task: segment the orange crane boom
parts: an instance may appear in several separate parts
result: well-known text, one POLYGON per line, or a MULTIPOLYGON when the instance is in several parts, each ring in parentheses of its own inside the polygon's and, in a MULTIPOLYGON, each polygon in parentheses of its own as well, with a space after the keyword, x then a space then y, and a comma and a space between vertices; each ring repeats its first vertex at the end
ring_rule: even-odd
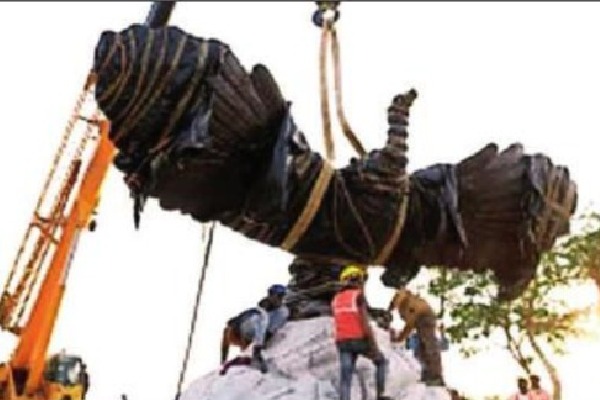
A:
MULTIPOLYGON (((0 364, 0 400, 80 400, 85 396, 83 363, 78 356, 56 355, 47 360, 47 352, 65 291, 67 278, 81 232, 88 227, 92 230, 96 223, 92 219, 98 204, 101 188, 116 151, 109 138, 110 122, 99 113, 95 101, 91 118, 83 116, 84 107, 95 86, 95 75, 91 73, 77 102, 56 154, 34 211, 32 219, 27 229, 0 298, 0 328, 18 336, 19 340, 10 360, 0 364), (76 146, 75 153, 67 163, 66 173, 63 180, 56 178, 59 163, 63 160, 77 122, 83 120, 86 124, 86 130, 76 146), (53 184, 58 185, 58 191, 52 200, 48 211, 43 213, 43 207, 48 201, 50 190, 53 184), (92 151, 90 161, 84 166, 84 156, 87 149, 92 151), (42 280, 36 293, 38 280, 42 276, 42 280)), ((164 26, 167 22, 175 5, 175 1, 154 1, 145 23, 152 27, 164 26)))
POLYGON ((30 368, 25 387, 25 393, 30 392, 40 386, 46 353, 65 289, 66 280, 81 231, 87 228, 97 204, 101 187, 113 157, 115 149, 108 137, 108 121, 102 119, 99 123, 99 141, 94 154, 91 160, 62 231, 62 238, 57 247, 39 294, 12 359, 11 366, 13 370, 30 368))
POLYGON ((31 221, 19 250, 3 292, 0 304, 0 324, 2 328, 19 336, 18 344, 9 362, 0 368, 0 390, 0 399, 52 398, 50 386, 43 383, 43 377, 48 347, 64 294, 68 274, 81 231, 89 226, 98 203, 101 188, 116 151, 109 139, 109 121, 99 116, 96 110, 90 119, 80 115, 86 99, 93 92, 94 76, 90 75, 73 113, 38 202, 31 221), (65 177, 59 184, 59 190, 47 214, 42 215, 42 207, 47 198, 50 187, 57 180, 55 176, 58 165, 63 158, 77 120, 84 120, 86 124, 85 132, 78 143, 74 156, 69 160, 65 177), (46 273, 38 291, 25 324, 20 324, 31 298, 35 284, 46 267, 46 273), (97 141, 86 170, 81 174, 85 150, 90 148, 95 138, 97 141), (21 266, 23 270, 14 291, 10 290, 11 282, 18 273, 21 266), (48 256, 50 260, 46 266, 48 256))

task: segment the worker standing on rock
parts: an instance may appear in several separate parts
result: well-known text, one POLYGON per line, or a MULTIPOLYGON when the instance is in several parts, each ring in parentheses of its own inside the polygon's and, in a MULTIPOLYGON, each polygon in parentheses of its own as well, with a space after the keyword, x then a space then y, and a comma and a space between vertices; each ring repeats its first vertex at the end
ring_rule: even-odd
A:
POLYGON ((390 400, 390 398, 384 395, 385 387, 386 361, 379 349, 369 323, 366 300, 364 294, 364 287, 365 273, 363 268, 351 264, 343 270, 340 276, 340 280, 343 286, 340 292, 336 294, 332 302, 332 309, 335 325, 335 341, 338 349, 340 362, 340 400, 351 400, 352 377, 358 356, 362 355, 371 359, 375 365, 376 371, 377 400, 390 400))
POLYGON ((434 312, 427 302, 423 299, 404 288, 400 288, 396 292, 390 303, 388 310, 391 312, 396 309, 404 322, 404 328, 397 336, 392 329, 390 332, 392 342, 404 342, 415 328, 419 342, 415 354, 421 363, 422 369, 421 380, 429 386, 444 386, 442 371, 440 346, 436 334, 437 319, 434 312))

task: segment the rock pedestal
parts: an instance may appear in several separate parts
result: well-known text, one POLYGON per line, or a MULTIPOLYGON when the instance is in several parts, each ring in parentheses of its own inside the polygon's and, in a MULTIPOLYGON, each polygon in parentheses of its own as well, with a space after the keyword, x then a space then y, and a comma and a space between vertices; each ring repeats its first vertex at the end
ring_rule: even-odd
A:
MULTIPOLYGON (((217 370, 194 381, 182 395, 182 400, 339 400, 339 367, 337 351, 333 340, 332 321, 330 317, 320 317, 306 320, 289 322, 277 333, 263 353, 269 367, 269 372, 264 374, 252 367, 243 366, 231 367, 226 375, 220 376, 217 370)), ((379 328, 374 328, 380 348, 388 360, 386 394, 395 400, 451 400, 446 388, 436 387, 427 387, 419 381, 420 365, 411 353, 390 343, 387 333, 379 328)), ((375 400, 374 365, 367 359, 359 357, 353 381, 352 400, 375 400)))

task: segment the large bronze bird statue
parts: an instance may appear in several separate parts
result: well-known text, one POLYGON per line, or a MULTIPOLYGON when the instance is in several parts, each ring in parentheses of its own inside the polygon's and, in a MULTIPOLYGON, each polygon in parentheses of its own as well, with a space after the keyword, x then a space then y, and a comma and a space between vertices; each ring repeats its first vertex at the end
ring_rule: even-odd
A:
POLYGON ((407 128, 410 108, 417 96, 414 89, 394 98, 388 110, 389 132, 384 146, 352 160, 343 168, 335 169, 311 148, 293 120, 290 107, 266 66, 256 64, 248 74, 226 43, 194 37, 176 27, 156 28, 134 25, 120 32, 107 31, 101 35, 95 51, 96 97, 99 107, 112 122, 110 138, 119 151, 114 164, 122 171, 140 210, 146 198, 156 198, 164 210, 176 210, 202 222, 217 221, 250 238, 312 260, 341 263, 352 262, 385 267, 381 281, 392 288, 409 281, 422 266, 442 266, 475 271, 492 270, 498 281, 500 298, 511 299, 519 295, 534 276, 541 253, 551 248, 558 236, 568 233, 570 218, 576 207, 577 191, 566 167, 556 166, 543 154, 526 154, 518 143, 500 152, 494 143, 456 164, 438 164, 407 174, 407 128))

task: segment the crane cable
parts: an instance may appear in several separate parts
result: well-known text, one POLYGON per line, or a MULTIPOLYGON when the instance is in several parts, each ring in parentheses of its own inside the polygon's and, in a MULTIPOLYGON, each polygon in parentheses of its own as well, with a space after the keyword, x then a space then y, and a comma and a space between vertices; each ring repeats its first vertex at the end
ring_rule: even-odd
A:
POLYGON ((278 247, 290 252, 302 237, 312 222, 320 207, 330 182, 336 174, 333 164, 335 157, 335 149, 331 123, 328 83, 327 62, 327 50, 329 44, 334 71, 334 81, 336 112, 337 118, 344 135, 358 155, 362 157, 366 154, 366 150, 351 128, 344 113, 342 103, 342 94, 340 48, 335 25, 340 15, 338 8, 340 1, 316 1, 318 8, 313 14, 312 21, 321 31, 319 58, 319 78, 322 127, 325 147, 325 159, 305 205, 298 217, 278 247), (331 18, 328 13, 334 13, 331 18))
POLYGON ((318 9, 313 15, 313 23, 321 29, 320 51, 319 58, 320 98, 323 129, 323 134, 325 143, 326 155, 328 161, 333 161, 335 154, 334 141, 331 129, 331 120, 329 106, 329 100, 327 68, 327 45, 330 44, 330 50, 334 72, 334 83, 336 110, 336 115, 343 133, 346 138, 358 155, 362 157, 366 154, 366 150, 351 128, 348 122, 342 106, 342 87, 340 53, 340 47, 335 24, 339 18, 340 14, 338 7, 341 1, 317 1, 318 9), (333 13, 333 17, 327 18, 327 12, 333 13))
POLYGON ((216 223, 214 221, 210 226, 208 232, 208 237, 204 251, 204 256, 203 263, 199 277, 194 306, 193 307, 192 315, 190 323, 190 329, 188 333, 186 351, 183 359, 176 390, 175 400, 179 400, 181 395, 183 383, 187 369, 188 363, 190 357, 199 309, 203 291, 206 275, 209 263, 210 254, 212 249, 214 233, 216 223))

